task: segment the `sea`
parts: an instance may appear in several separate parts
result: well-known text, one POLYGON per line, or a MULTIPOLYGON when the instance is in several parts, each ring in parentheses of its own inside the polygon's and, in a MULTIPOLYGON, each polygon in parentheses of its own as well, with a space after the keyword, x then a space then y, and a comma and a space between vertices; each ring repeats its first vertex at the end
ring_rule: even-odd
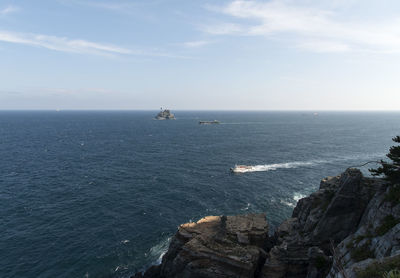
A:
MULTIPOLYGON (((400 112, 300 112, 174 111, 177 120, 158 121, 153 118, 158 111, 0 111, 0 277, 14 277, 127 277, 153 264, 159 263, 179 225, 209 215, 228 215, 265 212, 272 230, 291 214, 298 200, 317 190, 322 178, 339 174, 349 167, 384 158, 393 143, 390 138, 400 134, 400 112), (237 164, 253 166, 253 171, 241 174, 232 174, 229 169, 237 164), (218 120, 221 124, 199 125, 199 120, 218 120)), ((369 168, 378 166, 373 163, 360 168, 367 176, 369 168)))

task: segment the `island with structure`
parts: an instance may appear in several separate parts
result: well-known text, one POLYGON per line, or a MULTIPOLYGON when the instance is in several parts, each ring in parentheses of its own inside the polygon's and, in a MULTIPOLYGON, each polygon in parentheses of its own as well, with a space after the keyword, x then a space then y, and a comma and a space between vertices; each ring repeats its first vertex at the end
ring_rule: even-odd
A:
POLYGON ((175 117, 173 113, 171 113, 169 109, 164 109, 164 111, 161 107, 160 111, 161 110, 156 116, 155 119, 158 120, 168 120, 175 119, 175 117))

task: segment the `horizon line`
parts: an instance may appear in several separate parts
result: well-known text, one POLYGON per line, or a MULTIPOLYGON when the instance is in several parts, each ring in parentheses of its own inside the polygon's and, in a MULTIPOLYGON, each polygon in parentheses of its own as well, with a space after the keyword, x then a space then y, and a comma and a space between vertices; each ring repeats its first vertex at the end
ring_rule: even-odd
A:
MULTIPOLYGON (((214 112, 311 112, 315 113, 322 112, 400 112, 400 109, 396 110, 370 109, 307 109, 173 109, 167 108, 165 109, 176 111, 189 112, 193 111, 194 112, 198 111, 199 112, 209 112, 207 111, 214 112)), ((37 108, 31 108, 27 109, 0 109, 0 112, 10 111, 16 111, 14 112, 23 111, 30 111, 34 112, 45 111, 52 111, 56 112, 69 111, 71 112, 76 111, 83 111, 92 112, 99 111, 99 112, 103 111, 107 112, 108 111, 112 112, 123 111, 127 112, 130 111, 140 111, 144 112, 147 111, 151 112, 154 111, 158 111, 161 109, 148 109, 138 108, 134 109, 128 108, 120 108, 116 109, 110 108, 103 108, 99 109, 95 108, 89 108, 79 109, 69 108, 63 109, 59 108, 55 109, 45 108, 41 109, 37 108)))

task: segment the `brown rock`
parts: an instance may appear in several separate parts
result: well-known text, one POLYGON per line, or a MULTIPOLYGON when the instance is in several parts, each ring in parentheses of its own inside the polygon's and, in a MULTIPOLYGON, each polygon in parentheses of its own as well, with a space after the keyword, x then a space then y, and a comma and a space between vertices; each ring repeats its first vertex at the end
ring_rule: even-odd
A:
MULTIPOLYGON (((266 221, 265 214, 247 214, 249 215, 226 216, 209 216, 201 219, 195 223, 187 223, 180 226, 177 233, 171 242, 169 249, 163 259, 162 263, 159 267, 159 277, 244 277, 253 277, 259 270, 264 262, 266 254, 262 248, 268 236, 268 226, 266 221)), ((143 276, 147 278, 147 271, 143 276)))

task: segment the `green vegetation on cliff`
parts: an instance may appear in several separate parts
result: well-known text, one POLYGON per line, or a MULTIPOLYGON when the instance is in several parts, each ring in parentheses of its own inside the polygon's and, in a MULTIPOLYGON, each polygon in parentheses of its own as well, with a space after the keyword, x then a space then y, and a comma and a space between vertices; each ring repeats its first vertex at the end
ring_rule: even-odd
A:
MULTIPOLYGON (((371 174, 375 176, 385 175, 385 179, 386 179, 394 184, 396 184, 400 183, 400 146, 392 146, 389 151, 390 152, 386 155, 392 162, 393 163, 389 163, 382 160, 380 162, 381 166, 376 169, 370 169, 371 174)), ((395 143, 400 143, 400 136, 397 136, 392 139, 395 143)))
POLYGON ((357 262, 370 258, 375 258, 375 256, 373 250, 370 249, 371 241, 372 240, 368 240, 367 242, 360 246, 352 249, 350 252, 352 259, 357 262))
POLYGON ((400 184, 397 184, 390 187, 388 192, 385 196, 385 199, 383 199, 387 202, 389 202, 394 206, 400 203, 400 184))
MULTIPOLYGON (((384 260, 380 262, 375 262, 371 264, 366 268, 357 272, 357 278, 380 278, 385 277, 384 274, 397 269, 398 271, 400 268, 400 255, 384 260)), ((396 277, 398 276, 393 276, 396 277)))
POLYGON ((381 225, 375 231, 378 236, 382 236, 399 223, 400 223, 400 220, 395 218, 393 215, 387 215, 383 220, 381 225))

